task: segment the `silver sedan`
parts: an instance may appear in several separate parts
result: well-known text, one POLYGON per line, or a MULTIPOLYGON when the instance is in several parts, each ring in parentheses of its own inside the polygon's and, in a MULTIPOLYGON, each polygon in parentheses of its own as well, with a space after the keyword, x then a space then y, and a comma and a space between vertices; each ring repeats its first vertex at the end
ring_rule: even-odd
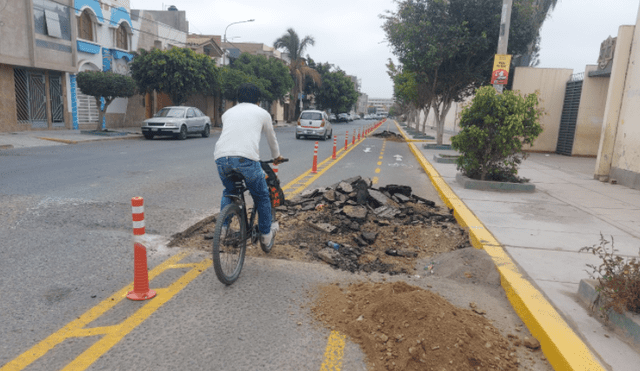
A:
POLYGON ((195 107, 181 106, 170 106, 163 108, 155 114, 152 118, 145 120, 141 130, 146 139, 152 139, 157 135, 170 135, 182 140, 186 139, 189 134, 199 134, 206 138, 210 136, 211 123, 211 119, 195 107))

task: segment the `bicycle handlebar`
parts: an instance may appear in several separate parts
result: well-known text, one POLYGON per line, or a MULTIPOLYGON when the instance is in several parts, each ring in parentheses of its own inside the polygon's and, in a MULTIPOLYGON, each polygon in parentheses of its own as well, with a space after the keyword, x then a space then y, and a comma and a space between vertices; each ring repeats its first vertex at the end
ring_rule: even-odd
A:
MULTIPOLYGON (((260 163, 264 163, 269 164, 273 163, 275 159, 270 159, 272 160, 268 160, 262 161, 261 159, 260 163)), ((282 163, 287 162, 290 160, 287 158, 283 158, 281 162, 282 163)))

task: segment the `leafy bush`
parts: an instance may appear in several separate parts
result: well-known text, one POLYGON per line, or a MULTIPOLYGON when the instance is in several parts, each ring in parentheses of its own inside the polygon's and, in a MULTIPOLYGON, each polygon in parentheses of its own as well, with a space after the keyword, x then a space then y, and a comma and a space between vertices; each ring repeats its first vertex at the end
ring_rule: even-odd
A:
POLYGON ((477 90, 470 106, 462 109, 460 122, 461 132, 452 138, 452 147, 462 154, 457 161, 457 168, 466 176, 473 179, 514 182, 523 182, 528 180, 517 176, 518 166, 528 155, 522 151, 523 144, 531 144, 543 130, 538 121, 542 111, 538 109, 538 97, 536 92, 523 97, 511 91, 506 91, 502 94, 498 94, 492 86, 486 86, 477 90))
POLYGON ((640 314, 640 259, 634 258, 625 258, 615 254, 614 241, 612 236, 610 242, 601 235, 600 243, 589 247, 582 247, 580 251, 586 251, 598 256, 603 261, 599 266, 588 264, 586 265, 593 270, 589 273, 590 277, 598 280, 599 284, 598 290, 604 305, 600 308, 606 313, 609 309, 613 308, 616 312, 621 313, 625 310, 640 314), (612 245, 608 248, 609 243, 612 245))

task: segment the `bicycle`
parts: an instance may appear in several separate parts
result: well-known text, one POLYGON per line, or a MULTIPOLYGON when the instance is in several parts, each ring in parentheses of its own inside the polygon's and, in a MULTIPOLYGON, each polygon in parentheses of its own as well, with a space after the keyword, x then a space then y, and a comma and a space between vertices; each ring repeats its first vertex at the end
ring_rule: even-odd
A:
MULTIPOLYGON (((247 209, 245 199, 245 194, 248 189, 241 174, 237 173, 232 176, 236 194, 227 196, 231 198, 233 202, 227 206, 219 213, 213 235, 213 265, 217 277, 224 285, 231 285, 238 279, 244 262, 247 240, 251 241, 254 246, 261 236, 256 220, 257 212, 255 207, 251 209, 250 216, 247 215, 247 209)), ((271 205, 272 222, 275 221, 277 201, 272 198, 271 205)), ((269 253, 273 245, 267 246, 260 243, 261 248, 265 253, 269 253)), ((263 167, 267 167, 275 160, 259 161, 263 167)), ((287 158, 281 162, 288 162, 287 158)), ((274 230, 273 240, 276 235, 274 230)))

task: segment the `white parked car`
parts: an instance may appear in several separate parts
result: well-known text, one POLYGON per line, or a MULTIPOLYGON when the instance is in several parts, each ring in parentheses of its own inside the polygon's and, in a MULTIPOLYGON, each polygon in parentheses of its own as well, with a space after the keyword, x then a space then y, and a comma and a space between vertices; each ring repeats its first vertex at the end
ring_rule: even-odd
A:
POLYGON ((186 139, 189 134, 199 134, 206 138, 210 136, 211 123, 211 119, 195 107, 181 106, 169 106, 163 108, 155 114, 152 118, 145 120, 141 129, 143 134, 146 139, 152 139, 157 135, 170 135, 182 140, 186 139))
POLYGON ((296 131, 296 139, 299 139, 304 136, 305 137, 311 136, 316 137, 320 137, 323 141, 332 137, 332 125, 327 114, 325 112, 317 110, 306 110, 301 112, 300 116, 297 122, 296 131))

